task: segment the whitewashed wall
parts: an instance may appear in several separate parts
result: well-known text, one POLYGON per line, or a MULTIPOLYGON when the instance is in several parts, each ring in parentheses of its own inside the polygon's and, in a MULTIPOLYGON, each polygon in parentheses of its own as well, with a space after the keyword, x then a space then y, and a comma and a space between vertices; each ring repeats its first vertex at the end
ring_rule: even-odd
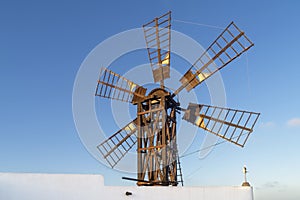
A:
POLYGON ((104 186, 104 181, 103 176, 99 175, 60 174, 42 174, 20 173, 0 173, 0 200, 65 200, 100 200, 105 199, 109 200, 130 199, 139 200, 137 199, 150 200, 165 200, 169 199, 176 200, 190 200, 194 199, 203 200, 253 200, 253 193, 251 187, 179 187, 128 187, 104 186), (129 196, 125 195, 127 190, 133 194, 129 196))

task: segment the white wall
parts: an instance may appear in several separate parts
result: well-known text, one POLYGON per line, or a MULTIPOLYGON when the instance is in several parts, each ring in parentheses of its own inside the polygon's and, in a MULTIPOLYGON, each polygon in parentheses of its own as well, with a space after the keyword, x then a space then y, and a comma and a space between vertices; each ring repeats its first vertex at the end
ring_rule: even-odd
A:
POLYGON ((65 200, 97 200, 106 199, 110 200, 125 199, 141 199, 145 200, 149 199, 154 200, 170 199, 174 200, 178 199, 183 200, 199 199, 204 200, 253 200, 253 193, 251 187, 242 187, 238 186, 234 187, 157 187, 128 187, 104 186, 104 178, 100 175, 58 174, 42 174, 20 173, 0 173, 0 200, 65 200), (132 196, 125 196, 126 191, 132 192, 132 196))

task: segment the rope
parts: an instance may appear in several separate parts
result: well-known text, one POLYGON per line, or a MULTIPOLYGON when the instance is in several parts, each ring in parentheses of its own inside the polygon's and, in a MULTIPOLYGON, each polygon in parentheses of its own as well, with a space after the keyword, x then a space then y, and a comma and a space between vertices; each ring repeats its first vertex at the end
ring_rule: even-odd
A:
POLYGON ((195 25, 207 27, 211 28, 220 29, 222 30, 226 28, 222 27, 211 25, 200 23, 188 21, 181 20, 175 19, 173 19, 174 22, 177 22, 182 23, 195 25))

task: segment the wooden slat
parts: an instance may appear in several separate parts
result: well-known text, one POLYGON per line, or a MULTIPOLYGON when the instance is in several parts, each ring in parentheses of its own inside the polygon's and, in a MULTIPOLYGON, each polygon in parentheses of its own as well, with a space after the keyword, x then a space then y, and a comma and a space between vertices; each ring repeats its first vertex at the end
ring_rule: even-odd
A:
POLYGON ((219 107, 200 104, 194 104, 190 103, 184 115, 183 119, 201 128, 222 138, 239 146, 243 147, 250 134, 252 133, 254 126, 260 114, 260 113, 246 111, 226 108, 219 107), (197 121, 199 118, 202 119, 199 124, 197 121), (213 124, 210 122, 214 122, 213 124))
POLYGON ((137 141, 136 136, 135 134, 137 130, 137 126, 136 125, 137 119, 135 119, 117 132, 111 136, 103 142, 97 146, 98 149, 104 158, 105 158, 112 168, 123 158, 136 143, 137 141), (113 146, 109 144, 112 142, 113 146), (122 138, 121 141, 118 137, 122 138))
POLYGON ((234 60, 238 57, 243 53, 248 50, 254 45, 245 35, 240 29, 238 29, 236 25, 232 21, 225 29, 217 38, 207 49, 195 62, 188 71, 194 71, 193 76, 191 76, 189 80, 185 82, 174 92, 173 96, 177 95, 181 90, 185 88, 189 91, 193 88, 200 84, 208 78, 234 60), (200 80, 198 75, 208 69, 213 72, 208 76, 204 78, 206 79, 200 80), (205 62, 203 58, 206 57, 208 52, 213 52, 214 55, 205 62), (235 49, 233 45, 237 44, 242 47, 239 49, 235 49), (221 40, 227 44, 223 48, 220 44, 221 40), (217 60, 220 60, 221 64, 222 65, 216 66, 217 63, 213 63, 217 60), (195 79, 198 79, 198 83, 191 85, 195 79), (219 51, 213 50, 214 46, 219 47, 219 51), (241 45, 241 39, 247 42, 243 45, 241 45), (229 49, 233 49, 234 53, 230 53, 229 49), (234 28, 235 32, 229 31, 234 28), (223 58, 220 57, 224 54, 223 58), (224 33, 229 33, 229 35, 224 33), (202 67, 195 67, 200 66, 202 67))
POLYGON ((96 89, 95 97, 96 96, 98 96, 111 99, 114 99, 126 102, 130 102, 135 103, 135 101, 137 101, 145 99, 146 88, 144 88, 133 82, 117 74, 106 68, 102 68, 96 89), (113 81, 116 80, 116 82, 113 81))
POLYGON ((170 77, 170 56, 169 56, 167 65, 162 66, 162 61, 166 59, 162 55, 166 53, 166 52, 170 53, 170 30, 171 26, 170 22, 171 16, 171 12, 168 13, 156 18, 143 26, 145 39, 148 53, 148 56, 152 70, 153 76, 155 82, 160 82, 162 88, 163 87, 165 79, 170 77), (156 70, 160 68, 166 68, 158 71, 156 70), (166 33, 162 31, 167 30, 166 33), (160 74, 156 73, 160 72, 160 74))

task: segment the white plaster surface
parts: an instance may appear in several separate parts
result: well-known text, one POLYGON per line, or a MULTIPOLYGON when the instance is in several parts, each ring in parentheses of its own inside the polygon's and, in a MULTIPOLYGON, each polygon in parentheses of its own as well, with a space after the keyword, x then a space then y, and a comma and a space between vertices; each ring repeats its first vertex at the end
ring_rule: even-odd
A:
POLYGON ((148 200, 166 200, 170 199, 175 200, 195 200, 193 199, 202 200, 253 200, 253 192, 252 187, 231 186, 221 187, 159 187, 142 187, 132 186, 128 187, 120 186, 104 186, 104 177, 100 175, 84 174, 45 174, 23 173, 0 173, 0 200, 84 200, 117 200, 121 199, 148 200), (133 194, 129 196, 125 195, 127 190, 133 194))

